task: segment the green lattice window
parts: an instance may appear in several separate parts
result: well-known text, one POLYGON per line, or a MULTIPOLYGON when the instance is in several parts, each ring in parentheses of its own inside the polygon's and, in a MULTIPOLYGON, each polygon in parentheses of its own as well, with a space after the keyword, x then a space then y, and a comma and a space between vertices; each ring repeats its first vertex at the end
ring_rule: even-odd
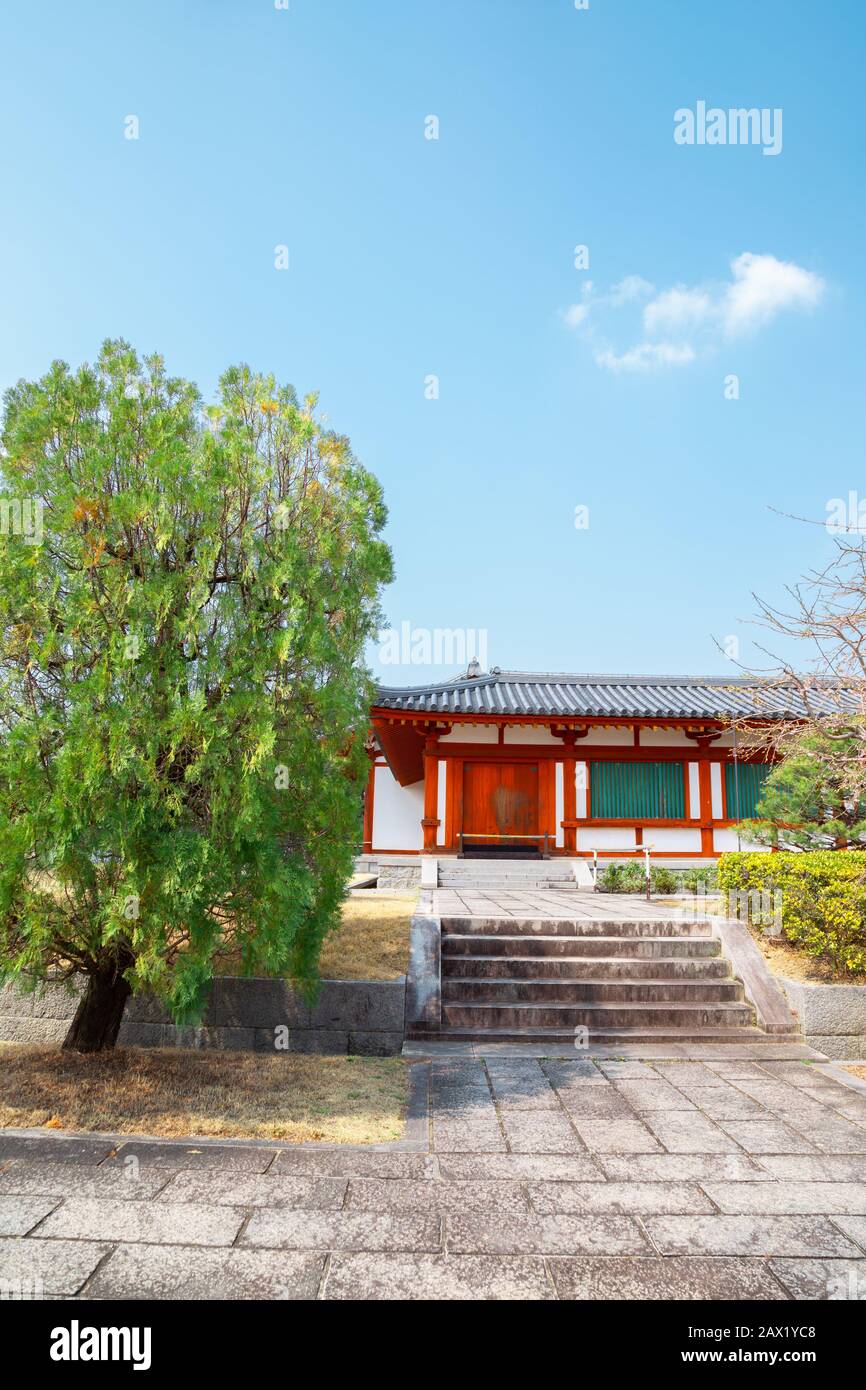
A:
POLYGON ((768 764, 740 763, 736 768, 736 780, 734 763, 726 763, 725 768, 725 785, 727 818, 733 820, 743 820, 753 818, 771 768, 768 764))
POLYGON ((591 814, 593 819, 628 819, 638 821, 661 819, 683 819, 685 815, 684 765, 680 762, 603 762, 591 762, 590 779, 591 814))

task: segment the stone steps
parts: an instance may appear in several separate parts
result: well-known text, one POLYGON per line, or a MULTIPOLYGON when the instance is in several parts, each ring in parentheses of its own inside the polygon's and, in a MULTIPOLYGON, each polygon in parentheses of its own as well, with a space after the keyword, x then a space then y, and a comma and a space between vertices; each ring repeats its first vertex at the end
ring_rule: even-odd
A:
POLYGON ((442 960, 463 956, 501 958, 524 957, 551 959, 577 959, 618 958, 626 960, 654 960, 659 958, 708 959, 720 957, 721 947, 717 938, 667 936, 663 938, 633 938, 598 935, 585 936, 541 934, 537 935, 511 935, 504 931, 488 935, 477 933, 458 934, 454 933, 442 934, 442 960))
POLYGON ((546 1027, 568 1032, 586 1026, 591 1039, 599 1029, 622 1028, 637 1030, 649 1027, 665 1027, 671 1029, 740 1028, 754 1025, 755 1017, 751 1006, 741 1003, 696 1004, 656 1002, 605 1004, 519 1004, 505 1005, 485 1003, 455 1004, 442 1000, 442 1025, 447 1030, 455 1028, 484 1030, 510 1028, 528 1029, 533 1032, 546 1027))
POLYGON ((581 980, 500 978, 494 979, 467 979, 448 976, 443 981, 442 995, 443 1003, 461 1005, 480 1003, 507 1006, 514 1004, 567 1004, 574 1007, 588 1007, 603 1003, 684 1003, 694 1007, 731 1002, 742 1003, 742 987, 734 980, 672 980, 668 979, 630 980, 585 979, 581 980))
POLYGON ((709 919, 597 918, 523 918, 467 916, 442 918, 441 925, 443 940, 450 935, 529 937, 564 937, 584 939, 590 937, 654 938, 663 937, 694 938, 709 938, 713 934, 709 919))
POLYGON ((671 958, 659 956, 647 959, 638 959, 622 956, 558 956, 445 954, 443 975, 449 979, 520 980, 644 980, 655 981, 728 979, 730 975, 728 962, 720 956, 671 958))
MULTIPOLYGON (((750 1050, 756 1046, 766 1046, 771 1049, 787 1043, 804 1043, 801 1033, 769 1034, 756 1026, 694 1029, 652 1026, 640 1028, 592 1028, 587 1050, 596 1047, 607 1049, 615 1045, 647 1045, 666 1048, 685 1043, 722 1044, 730 1045, 747 1044, 750 1050)), ((474 1044, 483 1049, 485 1044, 532 1043, 570 1050, 577 1056, 586 1055, 587 1049, 575 1043, 575 1033, 570 1029, 533 1027, 529 1028, 485 1028, 414 1029, 410 1040, 424 1042, 448 1041, 474 1044)))

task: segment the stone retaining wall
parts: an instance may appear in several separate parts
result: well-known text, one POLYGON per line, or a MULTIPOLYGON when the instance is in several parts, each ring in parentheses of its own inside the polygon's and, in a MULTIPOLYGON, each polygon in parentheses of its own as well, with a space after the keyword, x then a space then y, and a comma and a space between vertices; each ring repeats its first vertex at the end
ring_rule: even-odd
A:
MULTIPOLYGON (((201 1027, 176 1028, 162 1004, 146 995, 129 1000, 118 1040, 123 1044, 146 1047, 181 1047, 367 1055, 396 1055, 401 1051, 404 1032, 405 981, 323 981, 318 998, 311 1007, 283 980, 219 976, 215 981, 201 1027)), ((0 990, 0 1040, 19 1042, 62 1042, 76 1005, 76 993, 62 985, 49 983, 30 995, 8 986, 0 990)))
POLYGON ((866 985, 814 984, 781 978, 780 982, 783 986, 805 1036, 806 1042, 831 1058, 844 1059, 866 1058, 866 985))

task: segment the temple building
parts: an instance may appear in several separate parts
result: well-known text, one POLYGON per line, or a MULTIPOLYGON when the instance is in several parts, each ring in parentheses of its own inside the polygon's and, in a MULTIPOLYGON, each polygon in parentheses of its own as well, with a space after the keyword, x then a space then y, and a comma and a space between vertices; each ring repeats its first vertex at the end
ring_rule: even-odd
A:
MULTIPOLYGON (((743 728, 772 719, 803 717, 806 712, 799 691, 754 679, 546 674, 480 670, 473 663, 465 675, 440 683, 409 688, 379 687, 372 710, 371 765, 365 802, 364 853, 371 855, 545 855, 577 858, 633 856, 649 845, 654 859, 707 860, 738 847, 736 824, 753 816, 769 766, 743 750, 743 728)), ((839 711, 834 690, 810 690, 810 708, 828 714, 839 711)))

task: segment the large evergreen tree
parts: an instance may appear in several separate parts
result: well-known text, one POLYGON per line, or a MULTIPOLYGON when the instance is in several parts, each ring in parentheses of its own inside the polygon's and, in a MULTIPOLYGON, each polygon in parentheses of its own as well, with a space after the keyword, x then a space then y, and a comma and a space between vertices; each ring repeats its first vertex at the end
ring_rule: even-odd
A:
POLYGON ((113 1046, 129 992, 154 991, 180 1021, 198 1017, 219 956, 239 957, 245 969, 314 980, 321 943, 337 912, 357 838, 370 690, 362 649, 379 622, 378 597, 391 572, 381 488, 352 455, 348 440, 323 429, 310 399, 240 366, 224 373, 215 406, 205 409, 193 384, 169 377, 157 355, 141 361, 125 342, 107 342, 93 368, 56 363, 41 381, 20 383, 6 395, 0 464, 0 498, 7 500, 0 532, 0 977, 38 981, 50 973, 85 976, 85 990, 64 1046, 84 1051, 113 1046))

